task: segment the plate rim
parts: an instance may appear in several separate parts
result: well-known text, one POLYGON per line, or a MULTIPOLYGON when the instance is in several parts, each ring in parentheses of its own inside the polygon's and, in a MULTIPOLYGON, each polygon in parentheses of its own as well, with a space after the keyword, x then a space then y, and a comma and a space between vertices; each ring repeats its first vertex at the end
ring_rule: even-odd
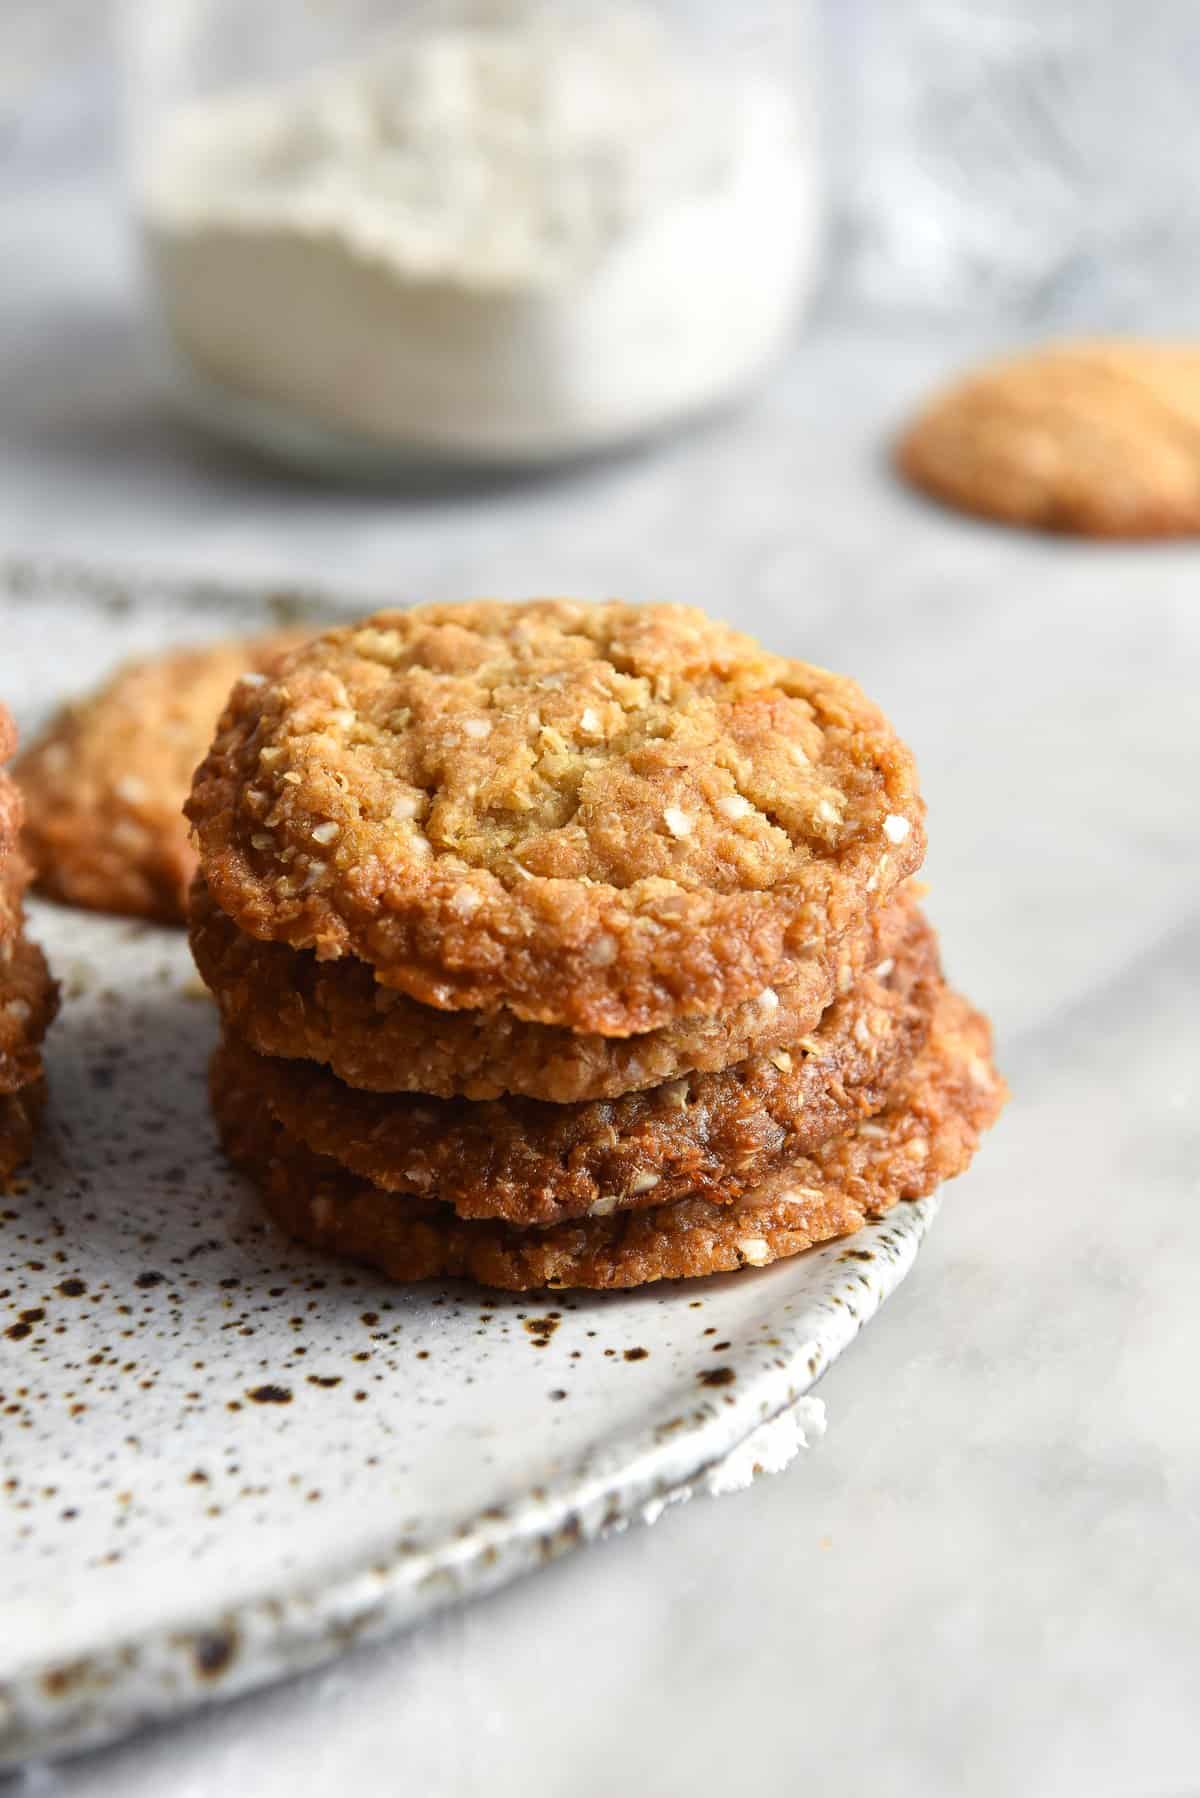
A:
MULTIPOLYGON (((683 1420, 659 1416, 601 1439, 550 1480, 451 1519, 426 1541, 376 1545, 286 1583, 273 1581, 214 1611, 184 1608, 168 1618, 70 1656, 41 1658, 0 1678, 0 1770, 12 1770, 24 1761, 80 1753, 195 1708, 232 1698, 329 1663, 357 1644, 378 1641, 462 1599, 485 1594, 578 1548, 659 1513, 737 1450, 754 1431, 792 1409, 814 1386, 907 1276, 940 1205, 940 1192, 904 1201, 856 1233, 807 1250, 798 1263, 826 1262, 820 1285, 775 1332, 778 1347, 764 1349, 730 1394, 694 1401, 683 1420)), ((782 1282, 798 1262, 790 1259, 748 1277, 782 1282)))

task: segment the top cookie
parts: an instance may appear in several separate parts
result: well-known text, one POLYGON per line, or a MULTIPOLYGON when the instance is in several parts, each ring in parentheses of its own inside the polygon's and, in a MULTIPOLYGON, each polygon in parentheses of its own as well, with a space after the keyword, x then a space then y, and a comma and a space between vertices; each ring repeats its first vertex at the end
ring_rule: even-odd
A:
POLYGON ((174 651, 128 664, 91 695, 63 708, 21 757, 14 770, 29 800, 24 842, 42 889, 68 904, 181 923, 196 862, 181 809, 195 769, 207 749, 217 719, 236 678, 248 669, 261 671, 302 638, 292 632, 259 639, 226 641, 174 651))
POLYGON ((527 1019, 616 1036, 656 1029, 673 1017, 722 1011, 764 987, 781 961, 806 945, 841 937, 920 863, 924 817, 911 756, 853 682, 767 653, 747 638, 689 608, 543 601, 419 607, 325 634, 289 657, 275 677, 237 685, 187 806, 213 898, 244 931, 333 958, 353 954, 372 964, 377 980, 441 1009, 506 1007, 527 1019))
POLYGON ((912 482, 954 506, 1012 523, 1095 536, 1140 537, 1200 532, 1200 347, 1085 342, 1053 348, 990 366, 948 388, 907 430, 896 445, 896 465, 912 482))

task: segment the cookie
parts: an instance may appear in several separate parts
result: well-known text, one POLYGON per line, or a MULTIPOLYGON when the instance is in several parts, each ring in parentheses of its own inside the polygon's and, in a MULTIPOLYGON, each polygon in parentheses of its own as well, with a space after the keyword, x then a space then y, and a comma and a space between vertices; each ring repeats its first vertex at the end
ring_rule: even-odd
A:
POLYGON ((0 870, 1 872, 18 850, 24 815, 24 805, 17 783, 0 768, 0 870))
POLYGON ((777 985, 718 1017, 682 1019, 640 1036, 617 1039, 524 1021, 505 1009, 489 1012, 440 1012, 376 982, 369 966, 353 958, 321 963, 314 954, 248 938, 216 907, 201 877, 191 892, 190 940, 200 974, 216 995, 226 1027, 263 1055, 323 1062, 350 1087, 487 1100, 512 1094, 564 1104, 615 1097, 661 1084, 693 1071, 713 1071, 796 1040, 815 1029, 828 1004, 868 968, 890 959, 912 925, 917 896, 908 888, 835 948, 803 957, 777 975, 777 985))
POLYGON ((127 665, 93 694, 62 709, 20 759, 15 770, 28 800, 24 842, 42 890, 67 904, 173 923, 186 917, 187 891, 197 863, 181 810, 195 769, 207 750, 217 718, 235 680, 247 670, 263 671, 298 637, 279 636, 179 650, 127 665))
POLYGON ((915 485, 957 508, 1011 523, 1100 537, 1147 537, 1194 533, 1200 530, 1200 347, 1129 342, 1084 342, 1054 347, 990 366, 956 383, 934 401, 902 435, 894 452, 899 470, 915 485))
POLYGON ((13 1094, 42 1077, 41 1044, 58 1010, 59 994, 41 949, 22 934, 0 948, 0 1093, 13 1094))
POLYGON ((58 1010, 59 994, 41 949, 24 935, 23 898, 29 871, 17 853, 0 862, 0 1191, 7 1176, 27 1158, 45 1099, 41 1044, 58 1010))
POLYGON ((29 883, 30 871, 19 851, 15 850, 6 855, 0 852, 0 973, 2 973, 5 949, 12 945, 23 927, 23 899, 29 883))
POLYGON ((922 1196, 969 1165, 982 1131, 998 1116, 1005 1092, 991 1060, 987 1022, 960 997, 943 988, 925 1045, 883 1112, 847 1131, 731 1205, 697 1199, 528 1231, 497 1222, 464 1221, 438 1201, 390 1195, 296 1143, 264 1115, 256 1095, 227 1077, 227 1064, 218 1056, 211 1079, 213 1104, 230 1158, 255 1178, 270 1213, 287 1233, 313 1246, 372 1265, 399 1282, 464 1274, 485 1285, 518 1290, 573 1287, 623 1287, 757 1267, 852 1231, 902 1200, 922 1196))
MULTIPOLYGON (((24 933, 24 896, 31 874, 18 845, 23 812, 21 795, 12 779, 0 768, 0 1192, 5 1190, 8 1177, 27 1159, 46 1098, 41 1055, 41 1043, 58 1010, 59 994, 42 952, 24 933)), ((7 711, 0 705, 0 762, 13 753, 17 736, 7 711)))
POLYGON ((773 1172, 878 1109, 923 1042, 940 983, 935 938, 919 917, 887 975, 866 977, 831 1008, 816 1032, 788 1050, 777 1049, 716 1073, 692 1075, 622 1099, 565 1106, 520 1099, 477 1102, 355 1092, 317 1065, 264 1058, 229 1036, 223 1049, 225 1081, 251 1091, 289 1137, 388 1191, 435 1197, 461 1215, 537 1226, 696 1196, 722 1203, 741 1197, 773 1172))
POLYGON ((9 1177, 29 1158, 46 1097, 45 1083, 39 1080, 15 1093, 0 1093, 0 1194, 6 1190, 9 1177))
POLYGON ((23 899, 30 873, 18 851, 0 861, 0 1096, 17 1095, 23 1087, 41 1081, 42 1069, 40 1045, 58 1010, 58 992, 41 949, 25 936, 23 899))
POLYGON ((437 1009, 508 1009, 523 1019, 612 1037, 651 1031, 680 1017, 721 1013, 763 990, 785 962, 843 937, 916 868, 924 847, 923 813, 911 755, 853 682, 763 651, 749 639, 684 607, 545 602, 421 607, 325 634, 290 657, 276 677, 237 685, 187 804, 215 903, 248 935, 371 964, 377 980, 437 1009))

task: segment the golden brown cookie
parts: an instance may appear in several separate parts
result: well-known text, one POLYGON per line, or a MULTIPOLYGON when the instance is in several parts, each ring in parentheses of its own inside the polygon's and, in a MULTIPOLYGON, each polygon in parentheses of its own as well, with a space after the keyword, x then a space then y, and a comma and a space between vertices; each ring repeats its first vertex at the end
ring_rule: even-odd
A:
POLYGON ((692 1075, 622 1099, 565 1106, 512 1098, 487 1102, 369 1094, 346 1087, 320 1066, 261 1057, 231 1036, 225 1040, 223 1080, 252 1092, 289 1137, 388 1191, 435 1197, 465 1218, 494 1218, 535 1226, 698 1197, 726 1204, 743 1196, 775 1171, 876 1110, 922 1045, 940 986, 935 938, 919 916, 886 976, 866 976, 829 1010, 812 1036, 716 1073, 692 1075))
POLYGON ((11 715, 4 705, 0 702, 0 766, 7 762, 15 752, 17 741, 17 735, 11 715))
POLYGON ((31 1153, 38 1123, 45 1104, 46 1090, 44 1081, 39 1080, 15 1093, 0 1093, 0 1194, 6 1190, 9 1177, 26 1161, 31 1153))
POLYGON ((1120 342, 1082 342, 1053 347, 992 365, 955 383, 933 401, 900 438, 894 454, 900 471, 917 486, 958 508, 1016 524, 1103 537, 1146 537, 1200 532, 1200 346, 1120 342))
MULTIPOLYGON (((46 1096, 40 1045, 58 1009, 58 991, 40 949, 25 936, 23 900, 31 873, 18 847, 22 810, 21 794, 7 774, 0 769, 0 1191, 5 1190, 8 1177, 28 1156, 46 1096)), ((0 761, 12 753, 17 739, 8 713, 0 705, 0 761)))
POLYGON ((883 1112, 833 1140, 734 1204, 718 1205, 699 1199, 525 1231, 497 1222, 464 1221, 436 1201, 390 1195, 290 1140, 279 1126, 264 1118, 257 1096, 227 1077, 227 1064, 219 1057, 214 1065, 211 1097, 230 1158, 254 1177, 273 1216, 288 1233, 316 1247, 370 1264, 400 1282, 463 1274, 487 1285, 517 1290, 572 1287, 621 1287, 760 1266, 859 1228, 867 1218, 885 1212, 900 1200, 920 1197, 968 1166, 982 1130, 998 1116, 1005 1092, 991 1060, 987 1021, 944 988, 926 1044, 883 1112))
POLYGON ((3 966, 5 949, 12 944, 23 927, 23 899, 29 883, 30 871, 18 849, 7 853, 0 852, 0 970, 3 966))
POLYGON ((0 1093, 13 1093, 41 1078, 42 1067, 40 1046, 58 1010, 59 996, 41 949, 22 934, 0 949, 0 1093))
POLYGON ((187 890, 197 862, 181 810, 196 766, 204 755, 233 682, 248 671, 261 672, 298 638, 295 633, 180 650, 127 665, 95 693, 62 709, 19 760, 15 771, 28 799, 24 841, 42 889, 64 903, 177 923, 186 916, 187 890))
POLYGON ((682 1019, 637 1037, 617 1039, 528 1022, 504 1009, 491 1012, 438 1011, 376 982, 370 967, 354 958, 323 964, 311 953, 247 937, 216 907, 201 876, 192 888, 190 923, 192 950, 202 976, 216 995, 226 1026, 262 1055, 325 1062, 344 1083, 361 1089, 490 1100, 508 1093, 564 1104, 621 1096, 697 1071, 714 1071, 812 1032, 835 994, 847 991, 864 971, 892 957, 913 923, 917 900, 911 884, 839 945, 802 957, 775 977, 778 983, 720 1017, 682 1019))
POLYGON ((507 1007, 523 1019, 616 1037, 653 1030, 678 1017, 723 1012, 765 988, 788 959, 845 936, 917 866, 924 846, 923 813, 911 755, 853 682, 767 653, 747 638, 684 607, 548 602, 417 607, 326 634, 289 657, 275 678, 236 687, 187 806, 214 901, 248 935, 370 963, 378 980, 438 1009, 507 1007))
MULTIPOLYGON (((40 1044, 58 1009, 58 992, 41 950, 24 935, 23 897, 30 873, 18 849, 0 841, 0 1191, 10 1173, 27 1158, 45 1095, 40 1044)), ((14 831, 19 827, 19 796, 6 775, 0 772, 0 815, 8 802, 14 831)), ((0 707, 0 752, 11 753, 16 740, 6 713, 0 707)))
POLYGON ((19 788, 10 775, 0 768, 0 873, 9 864, 18 851, 24 814, 23 800, 19 788))

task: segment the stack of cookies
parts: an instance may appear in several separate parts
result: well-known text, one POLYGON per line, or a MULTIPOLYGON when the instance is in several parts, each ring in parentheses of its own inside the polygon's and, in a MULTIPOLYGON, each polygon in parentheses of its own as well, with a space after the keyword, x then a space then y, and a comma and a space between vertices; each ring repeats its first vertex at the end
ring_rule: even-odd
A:
POLYGON ((23 902, 30 875, 19 846, 24 810, 20 792, 4 768, 15 747, 16 734, 8 712, 0 704, 0 1188, 28 1156, 46 1094, 40 1046, 57 1010, 58 995, 41 950, 25 935, 23 902))
POLYGON ((327 633, 235 689, 187 804, 201 860, 191 910, 193 951, 224 1017, 210 1090, 228 1154, 257 1181, 270 1212, 291 1235, 408 1280, 459 1273, 502 1288, 619 1287, 762 1265, 843 1233, 964 1169, 1003 1100, 984 1019, 946 986, 910 880, 923 855, 924 815, 911 754, 853 682, 766 652, 746 637, 685 608, 551 602, 422 607, 327 633))

